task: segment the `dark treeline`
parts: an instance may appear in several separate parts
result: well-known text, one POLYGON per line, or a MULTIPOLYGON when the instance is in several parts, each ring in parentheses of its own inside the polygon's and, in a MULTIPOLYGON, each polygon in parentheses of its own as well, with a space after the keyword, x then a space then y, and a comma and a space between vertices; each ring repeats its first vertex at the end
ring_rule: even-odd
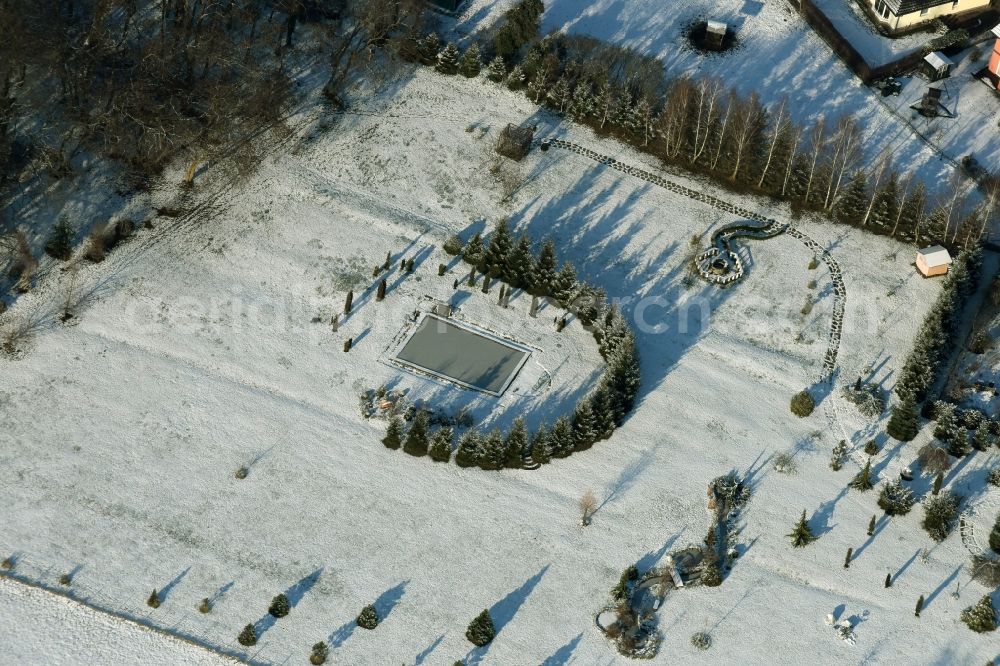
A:
MULTIPOLYGON (((863 130, 850 112, 836 119, 820 119, 807 127, 793 121, 787 99, 766 106, 755 94, 742 95, 716 79, 705 77, 668 77, 659 61, 592 38, 557 34, 539 37, 539 25, 543 7, 540 0, 521 0, 489 34, 479 35, 475 50, 485 57, 487 78, 513 89, 523 91, 531 100, 602 134, 616 137, 675 166, 708 176, 736 191, 760 193, 791 202, 795 211, 819 211, 832 219, 919 245, 941 243, 955 250, 981 238, 998 209, 1000 179, 989 181, 984 202, 970 206, 970 192, 958 174, 932 197, 916 176, 898 170, 885 150, 870 164, 866 163, 863 130)), ((431 64, 453 45, 442 46, 436 35, 428 35, 417 44, 421 62, 431 64)))

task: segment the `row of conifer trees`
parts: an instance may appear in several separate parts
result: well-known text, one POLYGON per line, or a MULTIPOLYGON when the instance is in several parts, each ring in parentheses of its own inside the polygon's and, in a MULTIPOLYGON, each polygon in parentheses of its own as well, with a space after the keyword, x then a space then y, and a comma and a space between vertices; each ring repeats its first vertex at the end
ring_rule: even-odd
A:
POLYGON ((835 120, 822 117, 807 127, 794 121, 787 98, 765 106, 756 94, 743 95, 714 78, 687 76, 668 78, 660 62, 627 49, 586 37, 554 33, 541 38, 539 28, 543 6, 540 0, 522 0, 508 11, 503 21, 475 39, 463 52, 454 44, 443 44, 434 32, 412 40, 409 49, 414 59, 445 73, 476 77, 484 67, 487 78, 510 89, 523 91, 531 100, 606 135, 612 135, 675 166, 707 175, 738 191, 754 191, 792 202, 796 208, 821 212, 835 220, 920 245, 939 243, 958 248, 981 238, 1000 203, 1000 177, 990 182, 984 202, 969 206, 971 190, 959 173, 935 195, 929 194, 920 179, 895 167, 890 153, 884 150, 873 160, 867 160, 864 129, 850 112, 835 120))
MULTIPOLYGON (((530 433, 523 418, 517 418, 506 433, 496 429, 484 433, 471 427, 460 437, 455 455, 455 463, 464 467, 478 466, 486 470, 522 466, 527 457, 539 464, 589 448, 597 442, 609 438, 634 406, 640 383, 640 369, 634 334, 624 315, 608 301, 603 290, 578 280, 573 265, 567 261, 559 268, 553 243, 547 240, 536 254, 531 241, 522 234, 515 243, 506 220, 499 220, 486 242, 478 232, 463 247, 459 238, 450 239, 446 245, 447 252, 460 255, 470 267, 470 280, 478 273, 498 279, 537 298, 549 299, 572 311, 591 332, 606 366, 595 389, 578 401, 571 416, 564 415, 530 433)), ((429 416, 425 410, 416 410, 408 430, 399 416, 391 418, 383 442, 389 448, 402 448, 413 455, 430 455, 433 460, 447 462, 451 457, 453 432, 449 427, 429 432, 429 416)))

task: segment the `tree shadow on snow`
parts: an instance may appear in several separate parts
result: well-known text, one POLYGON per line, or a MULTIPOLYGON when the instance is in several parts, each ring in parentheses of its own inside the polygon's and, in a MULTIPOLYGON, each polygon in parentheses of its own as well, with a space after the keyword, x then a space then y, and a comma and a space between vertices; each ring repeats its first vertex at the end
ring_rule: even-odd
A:
MULTIPOLYGON (((528 579, 521 585, 492 606, 489 611, 494 623, 495 635, 499 636, 503 629, 513 618, 529 597, 534 589, 544 576, 550 565, 545 565, 538 573, 528 579)), ((465 666, 471 666, 478 665, 486 655, 493 643, 472 649, 467 655, 464 661, 465 666)))
POLYGON ((415 657, 414 666, 419 666, 424 663, 426 659, 430 656, 443 640, 446 635, 442 634, 435 639, 428 647, 423 650, 415 657))
POLYGON ((158 595, 161 601, 165 601, 174 589, 186 576, 192 568, 189 566, 164 586, 158 593, 158 595))
POLYGON ((582 639, 582 632, 571 639, 554 653, 542 662, 542 666, 563 666, 567 665, 572 657, 573 653, 582 639))

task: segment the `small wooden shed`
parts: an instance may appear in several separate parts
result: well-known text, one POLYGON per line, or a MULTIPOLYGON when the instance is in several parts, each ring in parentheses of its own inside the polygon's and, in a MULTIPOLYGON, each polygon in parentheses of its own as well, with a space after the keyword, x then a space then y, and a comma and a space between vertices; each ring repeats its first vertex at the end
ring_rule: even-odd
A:
POLYGON ((724 42, 728 29, 727 24, 719 21, 709 20, 707 24, 704 45, 705 48, 718 51, 723 49, 724 42))
POLYGON ((947 249, 938 245, 937 245, 918 250, 915 263, 918 271, 925 277, 929 277, 943 275, 948 272, 952 259, 947 249))
POLYGON ((522 160, 528 153, 533 139, 534 129, 530 127, 519 127, 509 123, 501 132, 496 147, 496 152, 509 158, 518 161, 522 160))
POLYGON ((934 51, 925 56, 924 61, 924 67, 928 77, 932 80, 940 80, 949 77, 954 64, 947 56, 940 52, 934 51))

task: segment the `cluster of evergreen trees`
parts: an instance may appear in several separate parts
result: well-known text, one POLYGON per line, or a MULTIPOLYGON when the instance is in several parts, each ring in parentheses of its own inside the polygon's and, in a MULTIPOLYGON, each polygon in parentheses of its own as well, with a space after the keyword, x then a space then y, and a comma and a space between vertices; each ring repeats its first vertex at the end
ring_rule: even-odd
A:
MULTIPOLYGON (((787 99, 766 107, 755 94, 742 95, 715 79, 690 77, 668 78, 659 62, 630 50, 586 37, 558 34, 539 37, 538 28, 543 7, 541 0, 523 0, 508 11, 505 20, 473 46, 477 62, 484 53, 490 58, 486 70, 488 79, 524 93, 532 100, 604 134, 612 135, 671 164, 710 175, 736 190, 759 192, 791 201, 797 208, 819 211, 835 220, 922 245, 937 242, 956 247, 980 238, 989 222, 996 214, 999 197, 995 193, 973 209, 967 205, 968 192, 957 175, 940 196, 930 197, 917 177, 896 170, 887 152, 866 166, 863 130, 850 113, 835 120, 821 118, 808 128, 793 121, 787 99)), ((437 36, 420 39, 423 63, 440 67, 437 36)), ((448 62, 454 62, 460 53, 449 44, 448 62)))
MULTIPOLYGON (((547 240, 536 254, 531 239, 523 235, 514 240, 506 220, 498 220, 487 242, 478 232, 462 247, 459 239, 449 239, 447 246, 470 265, 470 284, 478 272, 484 275, 484 281, 492 277, 538 298, 547 298, 572 311, 594 336, 606 365, 597 387, 577 403, 571 416, 565 415, 529 434, 524 418, 518 418, 506 433, 496 429, 484 433, 471 428, 460 436, 454 460, 460 466, 494 470, 506 467, 521 467, 528 458, 539 464, 589 448, 598 441, 609 438, 633 407, 639 389, 640 371, 634 333, 619 310, 608 302, 604 291, 578 280, 573 265, 568 261, 559 266, 553 242, 547 240)), ((442 427, 431 436, 428 432, 429 417, 425 411, 417 411, 407 431, 401 417, 390 419, 383 444, 419 456, 429 454, 435 460, 446 462, 450 459, 453 431, 442 427)))
POLYGON ((901 370, 895 389, 901 402, 893 407, 893 413, 887 428, 888 433, 898 440, 909 441, 916 435, 918 428, 918 406, 926 400, 957 332, 959 321, 965 302, 975 289, 981 262, 981 248, 976 244, 959 253, 952 265, 939 296, 924 321, 915 339, 914 346, 901 370))

